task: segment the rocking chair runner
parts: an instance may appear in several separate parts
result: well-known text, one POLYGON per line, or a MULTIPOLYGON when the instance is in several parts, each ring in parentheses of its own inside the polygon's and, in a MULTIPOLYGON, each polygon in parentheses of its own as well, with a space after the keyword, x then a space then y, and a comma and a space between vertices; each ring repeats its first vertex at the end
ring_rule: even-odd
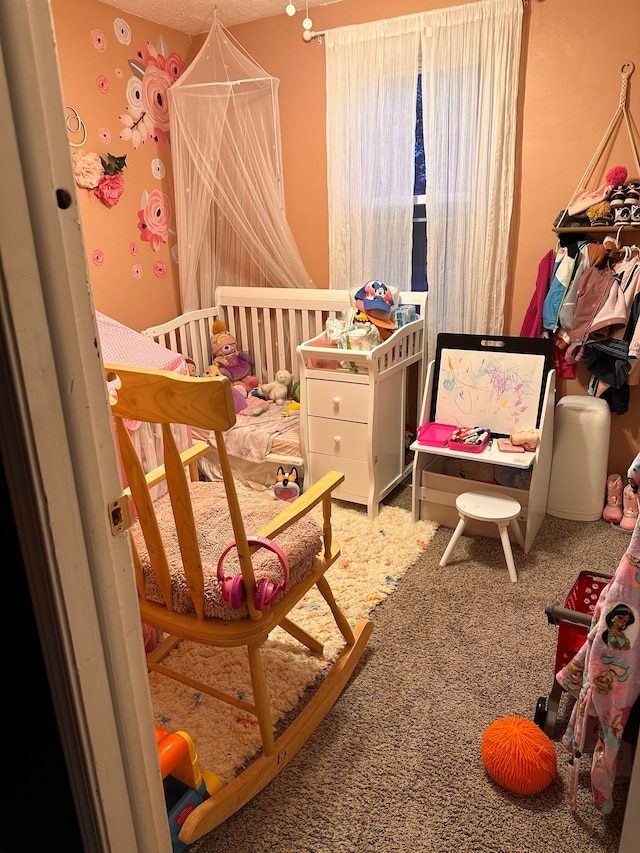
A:
POLYGON ((326 715, 342 691, 366 645, 372 629, 370 620, 360 620, 353 630, 335 600, 324 574, 340 555, 339 546, 332 541, 331 516, 332 493, 345 476, 332 471, 280 511, 281 503, 257 497, 238 498, 222 434, 236 422, 230 382, 222 377, 187 377, 164 371, 106 365, 106 377, 117 388, 111 400, 122 461, 137 517, 130 533, 142 622, 169 635, 147 657, 148 668, 257 716, 263 747, 261 754, 226 785, 195 808, 183 825, 179 838, 187 845, 218 825, 245 804, 282 770, 326 715), (260 648, 276 625, 312 651, 321 655, 323 644, 290 621, 288 614, 312 586, 316 585, 332 613, 346 644, 314 695, 276 741, 260 648), (182 639, 214 647, 246 646, 254 698, 240 699, 171 669, 163 661, 182 639), (222 483, 198 482, 195 461, 211 447, 203 442, 179 453, 170 425, 187 424, 214 432, 223 476, 222 483), (125 424, 125 419, 161 424, 165 464, 145 474, 125 424), (226 576, 232 573, 232 553, 239 563, 237 584, 241 576, 244 594, 227 605, 217 573, 218 559, 232 540, 236 546, 224 556, 226 576), (279 558, 255 540, 256 535, 277 543, 288 560, 288 579, 281 593, 282 569, 279 558), (166 478, 168 494, 153 502, 149 489, 166 478), (322 530, 307 514, 317 504, 322 504, 322 530), (255 592, 270 583, 265 611, 264 596, 255 592))

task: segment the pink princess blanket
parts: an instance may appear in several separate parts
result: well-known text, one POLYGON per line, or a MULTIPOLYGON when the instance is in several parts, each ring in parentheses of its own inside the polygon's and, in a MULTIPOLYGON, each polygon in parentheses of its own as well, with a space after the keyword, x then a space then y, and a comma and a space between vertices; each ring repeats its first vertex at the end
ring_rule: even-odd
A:
MULTIPOLYGON (((613 809, 613 787, 617 776, 629 775, 633 759, 633 747, 623 739, 624 728, 634 704, 640 693, 640 519, 636 524, 629 545, 614 575, 602 592, 596 606, 587 639, 577 654, 556 676, 560 685, 577 698, 562 742, 570 754, 568 777, 569 800, 572 810, 576 811, 579 765, 581 756, 585 751, 592 752, 591 784, 595 807, 605 815, 613 809)), ((629 481, 636 492, 640 484, 640 453, 628 470, 629 481)))

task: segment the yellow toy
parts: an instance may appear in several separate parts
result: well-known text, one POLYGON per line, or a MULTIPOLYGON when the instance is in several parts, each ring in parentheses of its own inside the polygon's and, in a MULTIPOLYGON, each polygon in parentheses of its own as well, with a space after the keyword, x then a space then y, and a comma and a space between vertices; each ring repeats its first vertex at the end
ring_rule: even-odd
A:
POLYGON ((221 376, 222 374, 219 365, 214 362, 208 366, 205 370, 203 374, 205 376, 221 376))
POLYGON ((283 413, 283 417, 287 417, 301 409, 300 408, 300 403, 294 400, 293 400, 288 403, 284 409, 283 413))

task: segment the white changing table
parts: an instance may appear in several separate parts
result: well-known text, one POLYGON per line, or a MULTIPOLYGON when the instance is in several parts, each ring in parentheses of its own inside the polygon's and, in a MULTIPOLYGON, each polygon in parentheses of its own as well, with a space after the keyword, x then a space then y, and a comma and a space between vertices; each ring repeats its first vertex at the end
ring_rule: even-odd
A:
POLYGON ((424 319, 420 317, 395 331, 388 339, 369 351, 344 350, 331 346, 324 333, 299 345, 301 388, 301 433, 305 467, 305 486, 311 485, 332 469, 343 472, 346 480, 333 492, 336 498, 367 506, 368 516, 377 517, 379 502, 411 472, 411 463, 405 445, 405 430, 415 431, 423 384, 424 319))

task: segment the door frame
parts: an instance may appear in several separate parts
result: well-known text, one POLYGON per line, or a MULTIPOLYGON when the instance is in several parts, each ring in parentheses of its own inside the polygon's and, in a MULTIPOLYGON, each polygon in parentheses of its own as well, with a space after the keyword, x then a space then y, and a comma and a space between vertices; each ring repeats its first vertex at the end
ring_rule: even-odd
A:
POLYGON ((107 505, 122 492, 66 129, 50 3, 39 0, 9 0, 0 4, 0 113, 3 118, 0 153, 6 190, 4 204, 0 206, 0 355, 0 389, 4 391, 0 447, 60 737, 85 849, 95 851, 134 850, 138 853, 170 853, 171 843, 156 744, 130 545, 127 532, 113 535, 107 505))

